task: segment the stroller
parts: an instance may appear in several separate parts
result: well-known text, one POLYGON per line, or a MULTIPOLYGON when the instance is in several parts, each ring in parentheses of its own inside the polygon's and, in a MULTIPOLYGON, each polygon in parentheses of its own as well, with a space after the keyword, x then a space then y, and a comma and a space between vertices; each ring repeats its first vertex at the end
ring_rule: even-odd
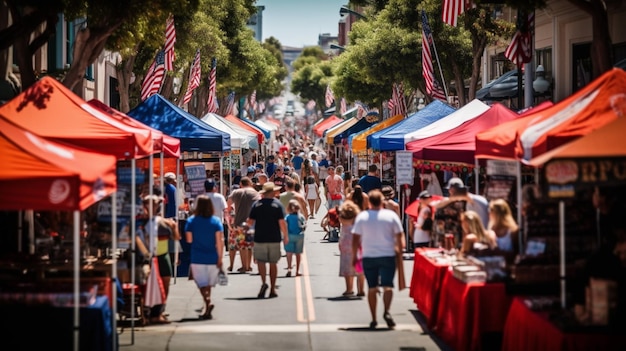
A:
POLYGON ((328 242, 339 242, 340 223, 338 215, 338 208, 336 207, 329 210, 325 217, 321 220, 321 226, 326 230, 326 234, 322 240, 328 240, 328 242))

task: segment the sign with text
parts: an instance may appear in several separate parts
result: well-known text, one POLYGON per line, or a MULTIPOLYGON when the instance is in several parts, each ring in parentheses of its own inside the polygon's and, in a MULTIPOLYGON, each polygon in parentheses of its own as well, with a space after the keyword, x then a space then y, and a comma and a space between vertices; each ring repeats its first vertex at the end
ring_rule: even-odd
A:
POLYGON ((543 169, 545 193, 551 198, 570 198, 575 196, 577 189, 588 188, 594 186, 611 186, 624 184, 626 181, 626 159, 622 158, 598 158, 596 159, 562 159, 552 160, 545 164, 543 169))
POLYGON ((408 184, 409 185, 413 185, 414 179, 414 170, 412 161, 413 159, 413 152, 409 151, 395 151, 396 173, 396 180, 398 185, 408 184))
POLYGON ((196 165, 185 165, 185 171, 187 175, 187 179, 190 187, 190 197, 194 198, 199 195, 205 194, 204 182, 206 181, 206 172, 204 164, 198 164, 196 165))
POLYGON ((487 175, 500 175, 517 176, 517 165, 518 161, 494 160, 487 160, 487 175))

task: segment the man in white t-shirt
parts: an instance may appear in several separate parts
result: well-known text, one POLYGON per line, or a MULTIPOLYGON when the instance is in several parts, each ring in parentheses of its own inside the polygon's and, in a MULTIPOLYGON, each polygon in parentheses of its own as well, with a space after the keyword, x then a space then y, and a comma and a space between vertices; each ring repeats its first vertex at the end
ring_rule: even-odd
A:
POLYGON ((225 247, 228 248, 228 240, 229 232, 228 223, 224 220, 227 213, 227 202, 224 196, 218 192, 218 188, 215 182, 208 180, 204 183, 206 194, 210 199, 213 205, 214 209, 214 216, 217 216, 223 224, 224 230, 224 239, 225 247))
POLYGON ((414 248, 421 247, 428 247, 431 241, 433 218, 433 211, 430 205, 432 201, 432 196, 426 189, 417 196, 420 204, 417 218, 408 222, 410 223, 409 231, 412 235, 412 239, 414 248))
POLYGON ((357 264, 357 253, 362 247, 362 262, 364 274, 368 283, 368 300, 372 321, 369 329, 375 329, 377 325, 376 310, 378 287, 382 285, 383 291, 384 314, 383 318, 389 328, 395 327, 395 323, 389 311, 393 295, 393 283, 396 267, 396 255, 401 254, 405 245, 402 225, 399 217, 395 212, 384 208, 384 196, 380 190, 376 189, 369 192, 369 199, 370 209, 362 212, 357 216, 352 231, 353 235, 353 264, 357 264))

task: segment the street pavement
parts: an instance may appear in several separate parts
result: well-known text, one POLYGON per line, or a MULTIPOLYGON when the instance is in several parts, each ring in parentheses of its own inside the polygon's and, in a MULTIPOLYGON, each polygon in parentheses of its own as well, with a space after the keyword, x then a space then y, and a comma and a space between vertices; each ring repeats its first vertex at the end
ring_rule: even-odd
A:
MULTIPOLYGON (((255 267, 253 272, 247 274, 229 273, 229 285, 215 287, 212 292, 212 302, 215 306, 212 320, 198 320, 203 304, 195 283, 185 277, 179 277, 171 284, 167 307, 171 324, 136 327, 133 333, 129 327, 118 328, 120 350, 276 350, 399 350, 404 351, 449 349, 425 329, 424 322, 409 294, 409 288, 399 291, 396 287, 390 313, 397 324, 394 330, 388 329, 383 319, 382 297, 378 297, 378 329, 369 330, 370 315, 366 298, 345 298, 341 296, 345 288, 344 278, 338 276, 339 264, 339 251, 337 243, 330 243, 322 239, 325 234, 319 224, 326 211, 323 204, 315 219, 309 219, 306 230, 302 269, 303 276, 286 278, 286 257, 282 257, 278 264, 277 298, 256 299, 262 282, 255 267)), ((405 279, 409 285, 413 268, 412 259, 406 259, 404 263, 405 279)), ((239 257, 236 257, 235 269, 240 267, 239 257)), ((227 254, 223 262, 229 262, 227 254)))

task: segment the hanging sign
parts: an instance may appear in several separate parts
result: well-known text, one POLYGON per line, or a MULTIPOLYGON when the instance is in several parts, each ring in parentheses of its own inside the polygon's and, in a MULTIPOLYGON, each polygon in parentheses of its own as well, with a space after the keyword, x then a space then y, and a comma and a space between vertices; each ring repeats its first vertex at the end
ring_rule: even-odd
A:
POLYGON ((409 185, 413 185, 414 179, 414 170, 412 162, 413 158, 413 152, 409 151, 395 151, 396 157, 395 156, 396 167, 396 180, 398 185, 408 184, 409 185))

